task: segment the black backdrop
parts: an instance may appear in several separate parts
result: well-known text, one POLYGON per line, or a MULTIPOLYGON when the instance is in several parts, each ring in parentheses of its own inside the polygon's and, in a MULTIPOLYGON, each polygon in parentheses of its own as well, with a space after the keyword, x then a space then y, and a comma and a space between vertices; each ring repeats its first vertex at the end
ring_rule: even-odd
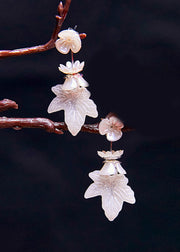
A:
MULTIPOLYGON (((17 132, 12 129, 1 130, 0 167, 0 251, 26 252, 95 251, 175 252, 180 251, 179 242, 179 164, 180 130, 179 115, 180 104, 178 87, 180 79, 180 2, 176 0, 99 0, 95 1, 85 0, 72 0, 71 8, 62 28, 77 27, 78 32, 87 32, 87 37, 83 42, 82 50, 74 57, 81 61, 85 60, 84 77, 90 84, 89 89, 100 113, 98 119, 87 118, 86 122, 94 123, 111 111, 117 113, 125 124, 136 129, 134 132, 124 134, 122 139, 113 145, 115 149, 125 149, 121 164, 127 171, 130 185, 134 190, 137 201, 135 205, 126 204, 114 222, 109 222, 103 214, 99 197, 87 200, 82 197, 91 180, 87 177, 89 172, 101 168, 102 160, 97 156, 96 151, 110 148, 104 136, 79 133, 77 137, 73 137, 67 132, 62 136, 47 133, 38 129, 25 129, 17 132)), ((16 101, 19 105, 19 111, 7 111, 2 115, 12 117, 47 117, 55 121, 63 121, 63 112, 47 115, 47 108, 54 95, 50 90, 51 86, 63 82, 63 75, 56 69, 60 63, 65 63, 69 56, 63 56, 54 49, 43 53, 0 60, 1 78, 1 99, 8 98, 16 101)), ((0 49, 12 49, 42 44, 49 39, 55 22, 54 17, 58 2, 54 0, 22 1, 0 0, 0 49)))

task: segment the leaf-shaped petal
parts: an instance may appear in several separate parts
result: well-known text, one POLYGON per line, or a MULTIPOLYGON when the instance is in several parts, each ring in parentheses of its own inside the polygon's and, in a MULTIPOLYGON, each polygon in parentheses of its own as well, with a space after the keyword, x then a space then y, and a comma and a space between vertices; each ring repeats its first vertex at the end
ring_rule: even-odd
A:
POLYGON ((126 185, 125 187, 121 188, 121 191, 119 187, 119 190, 117 190, 117 194, 118 193, 122 194, 120 195, 123 196, 123 201, 133 204, 134 204, 136 200, 135 201, 134 193, 130 186, 126 185))
POLYGON ((66 106, 65 113, 65 122, 67 125, 69 130, 73 136, 77 135, 85 121, 85 114, 80 112, 80 111, 76 109, 76 105, 75 107, 72 103, 71 105, 66 106))
POLYGON ((86 112, 87 116, 89 116, 95 118, 98 116, 97 106, 96 105, 93 100, 90 99, 86 101, 86 105, 87 111, 86 112))
POLYGON ((99 170, 95 170, 95 171, 89 173, 89 177, 94 181, 98 181, 100 176, 98 175, 100 175, 100 171, 99 170))
POLYGON ((47 113, 51 113, 59 111, 64 109, 64 103, 57 97, 55 97, 51 102, 49 106, 47 111, 49 112, 47 113))
POLYGON ((123 201, 116 197, 112 191, 112 190, 107 189, 103 191, 102 198, 102 207, 105 213, 105 214, 109 221, 113 221, 118 215, 121 210, 123 205, 123 201))
POLYGON ((57 96, 59 96, 61 93, 62 87, 63 86, 59 84, 57 85, 52 87, 51 89, 53 93, 57 96))
POLYGON ((87 189, 84 195, 84 199, 85 197, 86 199, 98 196, 102 193, 101 192, 100 188, 98 188, 97 184, 93 183, 87 188, 87 189))

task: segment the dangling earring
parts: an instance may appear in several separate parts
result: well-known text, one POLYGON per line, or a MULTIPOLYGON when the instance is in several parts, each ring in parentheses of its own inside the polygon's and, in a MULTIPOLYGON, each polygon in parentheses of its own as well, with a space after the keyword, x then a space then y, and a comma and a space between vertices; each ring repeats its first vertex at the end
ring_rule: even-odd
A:
POLYGON ((112 141, 116 141, 120 139, 122 135, 122 131, 121 130, 124 126, 122 122, 116 117, 111 113, 108 117, 102 120, 99 125, 99 131, 102 135, 106 134, 107 140, 111 141, 110 142, 110 151, 97 151, 98 155, 102 158, 105 159, 104 164, 101 170, 96 170, 90 173, 89 172, 89 176, 94 182, 89 186, 84 195, 86 199, 98 196, 102 196, 102 207, 105 213, 105 214, 109 221, 113 221, 118 215, 122 208, 124 201, 133 204, 135 203, 135 199, 133 190, 127 185, 128 180, 124 174, 126 174, 126 172, 123 168, 118 160, 123 154, 123 150, 113 151, 112 148, 112 141))

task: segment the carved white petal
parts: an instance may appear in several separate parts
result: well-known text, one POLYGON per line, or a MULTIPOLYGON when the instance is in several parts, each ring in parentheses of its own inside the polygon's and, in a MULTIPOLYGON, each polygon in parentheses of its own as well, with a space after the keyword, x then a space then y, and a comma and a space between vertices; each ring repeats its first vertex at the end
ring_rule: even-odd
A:
POLYGON ((57 96, 59 96, 61 93, 62 85, 58 84, 58 85, 52 87, 51 89, 53 93, 57 96))
POLYGON ((100 171, 99 170, 95 170, 95 171, 89 173, 89 177, 94 181, 99 181, 100 180, 100 176, 98 175, 100 175, 100 171))
POLYGON ((119 198, 112 194, 110 190, 107 189, 103 191, 102 198, 102 207, 105 213, 105 214, 109 221, 113 221, 118 215, 121 210, 123 205, 123 201, 119 199, 119 198))
POLYGON ((55 44, 56 48, 59 52, 63 54, 67 54, 70 50, 70 44, 66 43, 64 40, 60 39, 56 40, 55 44))
POLYGON ((104 135, 108 133, 109 129, 109 120, 110 119, 106 118, 102 120, 99 125, 99 131, 101 135, 104 135))
POLYGON ((79 63, 81 62, 78 60, 77 59, 74 63, 74 68, 79 69, 79 71, 82 71, 84 67, 84 62, 79 63))
POLYGON ((81 48, 81 41, 80 37, 76 37, 76 39, 75 37, 73 42, 75 43, 72 43, 71 48, 72 52, 75 53, 79 52, 79 51, 81 48))
POLYGON ((51 102, 49 106, 47 111, 49 112, 47 113, 51 113, 59 111, 64 109, 64 104, 62 100, 57 97, 55 97, 51 102))
POLYGON ((95 118, 98 116, 97 108, 96 104, 92 101, 94 100, 89 99, 85 99, 80 103, 78 105, 78 110, 80 110, 84 111, 84 113, 88 116, 95 118))
POLYGON ((124 189, 124 198, 123 198, 125 202, 127 202, 131 204, 134 204, 136 201, 134 196, 134 192, 131 188, 130 186, 126 185, 126 187, 124 189))
POLYGON ((107 140, 112 142, 117 141, 122 137, 122 133, 123 132, 119 131, 113 130, 115 131, 109 131, 106 135, 107 140))
POLYGON ((84 112, 79 109, 77 109, 77 106, 69 104, 71 105, 68 105, 67 103, 65 111, 65 122, 67 125, 69 130, 73 136, 77 135, 85 121, 85 116, 86 116, 84 112))
POLYGON ((85 193, 84 196, 84 198, 88 199, 89 198, 95 197, 101 195, 101 191, 97 184, 93 183, 88 187, 88 188, 85 193))
POLYGON ((62 30, 58 35, 59 39, 56 41, 55 45, 57 50, 63 54, 67 54, 71 48, 72 52, 77 53, 81 48, 81 40, 78 32, 77 32, 72 29, 62 30))

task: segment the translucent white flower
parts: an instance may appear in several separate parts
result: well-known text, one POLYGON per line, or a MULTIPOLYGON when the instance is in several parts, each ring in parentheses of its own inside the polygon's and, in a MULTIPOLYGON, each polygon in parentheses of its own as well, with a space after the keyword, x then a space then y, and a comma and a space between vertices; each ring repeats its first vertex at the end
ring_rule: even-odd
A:
POLYGON ((67 61, 66 64, 66 66, 62 64, 60 64, 59 69, 62 72, 66 74, 74 74, 78 73, 82 71, 84 66, 84 62, 80 63, 80 61, 78 60, 74 62, 67 61))
POLYGON ((106 135, 107 140, 112 142, 120 139, 122 135, 122 131, 121 130, 124 126, 122 122, 116 117, 115 116, 111 116, 108 118, 102 119, 102 120, 99 125, 99 131, 101 135, 106 135))
POLYGON ((108 175, 102 175, 101 172, 96 170, 96 171, 89 173, 89 177, 94 181, 88 188, 85 193, 84 196, 86 199, 98 196, 102 196, 102 207, 105 213, 105 214, 109 221, 113 221, 118 215, 122 208, 123 204, 123 202, 127 202, 133 204, 135 203, 135 199, 133 190, 127 185, 128 181, 128 180, 124 175, 120 174, 115 174, 110 176, 108 175))
POLYGON ((67 54, 70 50, 74 53, 78 53, 81 48, 81 40, 79 34, 79 33, 72 29, 62 30, 58 35, 59 39, 57 40, 56 40, 55 44, 56 48, 59 52, 63 54, 67 54))
POLYGON ((64 110, 65 112, 65 122, 67 125, 68 129, 71 133, 73 136, 77 135, 85 121, 85 119, 86 115, 95 118, 99 115, 98 114, 97 109, 95 104, 90 98, 89 100, 90 94, 90 93, 86 88, 82 88, 78 87, 74 89, 70 90, 66 90, 62 89, 62 85, 57 85, 53 87, 52 86, 52 90, 55 94, 57 96, 53 99, 48 108, 48 113, 52 113, 57 111, 64 110))
POLYGON ((85 199, 98 196, 102 196, 102 207, 104 211, 107 218, 111 221, 115 219, 121 210, 123 205, 124 201, 132 204, 135 203, 135 199, 133 190, 127 185, 128 180, 125 176, 126 172, 119 163, 116 159, 120 158, 123 153, 123 150, 116 151, 106 151, 108 152, 102 151, 98 151, 98 155, 103 158, 105 158, 104 164, 100 171, 97 170, 89 173, 89 177, 95 182, 89 186, 84 195, 85 199))
POLYGON ((89 84, 88 83, 82 76, 83 75, 76 73, 78 74, 71 75, 67 75, 64 83, 62 86, 62 89, 67 90, 71 90, 78 87, 88 87, 89 84))

